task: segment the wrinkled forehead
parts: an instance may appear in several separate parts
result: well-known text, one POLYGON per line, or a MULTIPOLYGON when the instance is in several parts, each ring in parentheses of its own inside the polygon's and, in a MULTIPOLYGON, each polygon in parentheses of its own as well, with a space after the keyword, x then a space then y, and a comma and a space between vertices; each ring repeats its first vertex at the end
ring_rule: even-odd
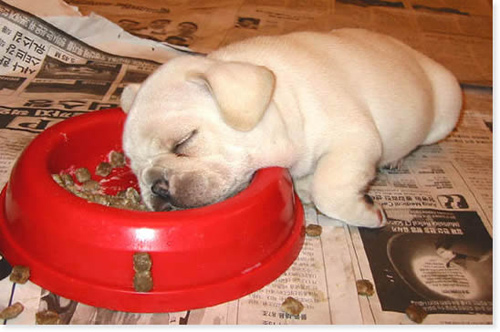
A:
POLYGON ((123 138, 123 148, 127 156, 137 162, 144 162, 148 160, 153 156, 171 151, 173 146, 199 125, 195 118, 186 113, 175 116, 166 116, 161 119, 156 119, 152 117, 143 117, 138 121, 128 118, 125 123, 123 138))
POLYGON ((124 129, 124 147, 126 151, 141 150, 136 153, 144 153, 148 154, 153 153, 165 146, 171 145, 174 142, 179 141, 192 131, 209 126, 217 120, 220 116, 218 111, 214 109, 216 106, 211 98, 200 100, 200 96, 172 96, 166 99, 145 102, 144 104, 140 104, 140 99, 136 101, 136 105, 131 110, 127 116, 124 129))
POLYGON ((137 93, 133 104, 127 116, 124 131, 124 144, 128 146, 144 145, 148 141, 162 139, 177 138, 188 133, 189 131, 216 121, 220 118, 220 113, 216 102, 206 87, 197 83, 186 80, 185 68, 180 70, 177 66, 163 65, 142 84, 137 93))
POLYGON ((206 98, 205 91, 200 87, 185 81, 174 80, 176 81, 159 78, 145 82, 140 88, 136 96, 133 106, 130 111, 131 115, 141 116, 145 113, 152 113, 165 114, 165 112, 177 112, 192 108, 206 98))

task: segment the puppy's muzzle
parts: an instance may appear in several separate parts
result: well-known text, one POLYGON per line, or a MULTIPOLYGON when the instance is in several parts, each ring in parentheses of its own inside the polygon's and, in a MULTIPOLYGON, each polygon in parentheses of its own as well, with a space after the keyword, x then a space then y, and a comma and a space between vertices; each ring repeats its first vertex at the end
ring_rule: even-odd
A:
POLYGON ((159 179, 154 182, 151 188, 151 191, 156 195, 167 201, 170 200, 169 184, 167 180, 165 179, 159 179))
POLYGON ((145 191, 146 193, 150 190, 150 194, 147 194, 143 197, 151 209, 155 211, 161 211, 170 210, 172 197, 171 196, 171 188, 170 184, 166 175, 166 170, 161 167, 154 166, 150 168, 145 169, 142 173, 142 182, 149 190, 145 191))

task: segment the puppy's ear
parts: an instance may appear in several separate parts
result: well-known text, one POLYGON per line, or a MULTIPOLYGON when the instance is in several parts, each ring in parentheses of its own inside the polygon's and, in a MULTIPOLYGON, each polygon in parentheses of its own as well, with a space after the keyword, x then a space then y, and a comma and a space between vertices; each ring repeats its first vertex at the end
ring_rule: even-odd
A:
POLYGON ((246 63, 234 62, 222 62, 211 65, 205 73, 196 76, 204 80, 209 87, 217 102, 222 113, 222 115, 227 124, 236 129, 242 131, 248 131, 254 128, 262 118, 271 101, 275 85, 275 78, 273 73, 265 67, 255 65, 246 63))
POLYGON ((130 110, 138 90, 139 90, 140 86, 140 84, 128 84, 124 89, 121 95, 121 97, 120 101, 121 107, 125 113, 128 113, 130 110))

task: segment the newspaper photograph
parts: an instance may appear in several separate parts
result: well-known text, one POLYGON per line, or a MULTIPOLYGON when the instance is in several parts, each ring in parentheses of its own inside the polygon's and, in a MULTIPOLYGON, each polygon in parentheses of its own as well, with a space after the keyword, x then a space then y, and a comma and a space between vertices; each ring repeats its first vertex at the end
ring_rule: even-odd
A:
POLYGON ((368 193, 369 198, 384 208, 389 223, 381 229, 356 228, 325 216, 312 205, 304 204, 305 225, 321 226, 321 235, 307 235, 299 256, 281 276, 261 289, 235 300, 205 308, 175 312, 143 313, 123 312, 95 307, 62 297, 29 281, 24 285, 10 281, 13 266, 0 254, 0 313, 19 302, 24 308, 16 318, 3 320, 4 325, 35 325, 37 313, 50 311, 49 324, 80 325, 416 325, 407 310, 417 307, 423 310, 421 325, 452 324, 493 325, 493 232, 493 61, 492 2, 488 0, 461 1, 451 0, 361 0, 279 1, 233 0, 215 1, 51 0, 52 11, 23 0, 0 1, 0 187, 4 187, 20 154, 37 135, 59 122, 90 112, 119 107, 121 93, 127 84, 142 82, 163 63, 181 54, 203 55, 224 45, 258 35, 274 35, 303 30, 325 31, 345 27, 365 28, 392 35, 447 66, 458 77, 464 92, 464 106, 458 126, 445 140, 433 145, 418 147, 396 167, 379 169, 368 193), (284 302, 290 296, 304 306, 299 314, 293 315, 281 309, 284 302), (374 291, 366 293, 359 290, 359 281, 367 281, 374 291))
MULTIPOLYGON (((410 209, 388 214, 388 226, 379 232, 362 229, 358 230, 368 259, 382 311, 404 312, 410 303, 416 303, 429 314, 492 314, 492 240, 476 212, 460 212, 429 209, 410 209), (412 248, 411 252, 406 248, 412 248)), ((454 199, 458 207, 462 197, 458 197, 454 199)))

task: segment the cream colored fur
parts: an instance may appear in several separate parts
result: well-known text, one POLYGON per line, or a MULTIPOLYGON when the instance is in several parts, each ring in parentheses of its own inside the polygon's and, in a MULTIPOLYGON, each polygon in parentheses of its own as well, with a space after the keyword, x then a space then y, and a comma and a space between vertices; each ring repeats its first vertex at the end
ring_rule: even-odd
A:
POLYGON ((360 29, 342 29, 327 33, 299 32, 277 37, 258 37, 227 46, 204 57, 184 56, 173 59, 161 67, 142 84, 127 87, 122 96, 122 106, 128 113, 124 134, 124 148, 140 181, 143 196, 150 209, 161 210, 171 206, 187 208, 210 204, 227 198, 245 187, 257 169, 273 166, 287 167, 293 176, 297 190, 304 201, 311 201, 324 214, 356 226, 379 227, 386 223, 383 209, 365 199, 364 195, 379 166, 395 163, 420 145, 434 143, 446 137, 457 123, 462 102, 460 87, 452 74, 433 60, 390 37, 360 29), (158 187, 169 195, 158 196, 158 187))

